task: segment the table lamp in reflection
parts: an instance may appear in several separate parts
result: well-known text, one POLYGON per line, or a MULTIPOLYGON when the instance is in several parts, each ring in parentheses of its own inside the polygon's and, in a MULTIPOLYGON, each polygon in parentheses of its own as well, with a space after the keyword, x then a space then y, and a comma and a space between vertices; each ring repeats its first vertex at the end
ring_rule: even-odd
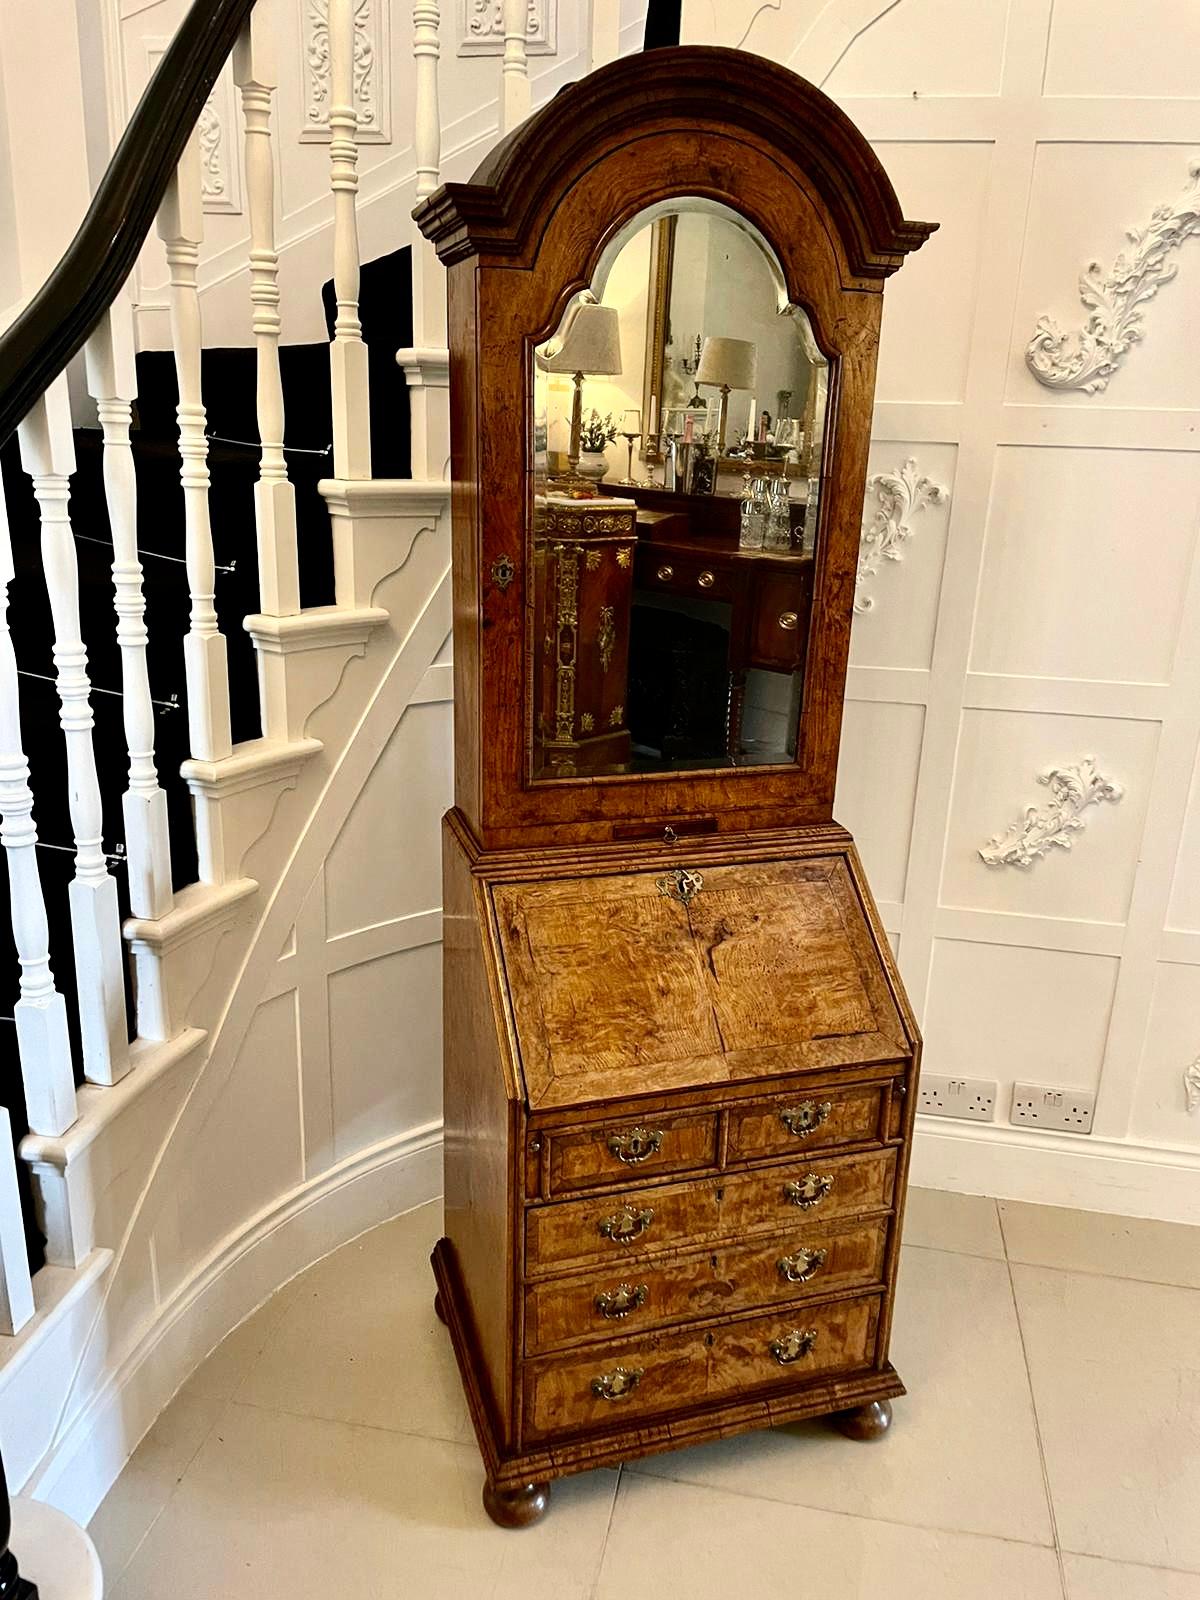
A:
POLYGON ((697 384, 717 387, 721 391, 718 419, 718 454, 725 452, 729 393, 734 390, 754 390, 757 377, 757 351, 754 342, 725 337, 709 337, 705 339, 695 380, 697 384))
POLYGON ((574 381, 568 459, 573 477, 577 474, 581 449, 582 395, 584 376, 616 376, 622 371, 618 312, 616 308, 585 301, 575 305, 559 338, 552 342, 549 354, 539 356, 539 363, 546 372, 572 374, 574 381))

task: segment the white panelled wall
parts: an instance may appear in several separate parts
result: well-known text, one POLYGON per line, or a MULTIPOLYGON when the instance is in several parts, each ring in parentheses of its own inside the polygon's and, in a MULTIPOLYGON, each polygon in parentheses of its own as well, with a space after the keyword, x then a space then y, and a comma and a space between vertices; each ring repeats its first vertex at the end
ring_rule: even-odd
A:
MULTIPOLYGON (((892 529, 909 531, 859 588, 872 603, 856 615, 837 812, 856 834, 927 1040, 926 1071, 999 1080, 995 1125, 921 1119, 914 1174, 924 1184, 1123 1212, 1200 1220, 1200 1086, 1189 1097, 1185 1075, 1200 1055, 1200 574, 1200 238, 1185 237, 1196 222, 1200 108, 1193 65, 1200 50, 1200 10, 1188 0, 1152 0, 1133 9, 1114 0, 837 0, 825 6, 785 0, 726 27, 709 6, 684 6, 689 35, 762 50, 822 84, 872 140, 909 216, 939 220, 942 228, 888 285, 870 468, 946 491, 910 505, 902 491, 892 529), (1085 327, 1078 275, 1094 260, 1103 281, 1137 229, 1190 189, 1182 211, 1156 224, 1173 277, 1142 305, 1142 330, 1099 390, 1044 384, 1026 366, 1026 349, 1047 312, 1067 331, 1085 327), (1011 1127, 1008 1118, 1013 1080, 1096 1090, 1095 1130, 1086 1137, 1011 1127), (1083 825, 1020 862, 985 863, 979 851, 1000 834, 1000 856, 1019 855, 1027 808, 1083 825), (1088 757, 1108 787, 1077 812, 1068 791, 1088 757)), ((1076 347, 1072 339, 1043 363, 1053 379, 1076 347)))

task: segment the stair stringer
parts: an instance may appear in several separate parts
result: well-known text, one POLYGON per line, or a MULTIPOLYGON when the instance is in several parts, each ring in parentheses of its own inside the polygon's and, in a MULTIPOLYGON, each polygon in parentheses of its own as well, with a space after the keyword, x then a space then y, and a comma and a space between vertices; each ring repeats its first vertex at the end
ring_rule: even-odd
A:
POLYGON ((33 1492, 85 1522, 130 1453, 174 1391, 210 1348, 283 1281, 364 1227, 438 1193, 440 1122, 426 1121, 314 1172, 298 1169, 293 1184, 235 1223, 197 1259, 171 1262, 171 1246, 177 1230, 176 1198, 202 1158, 205 1129, 232 1075, 276 961, 296 921, 305 895, 396 727, 416 697, 425 674, 445 644, 452 621, 446 518, 418 537, 405 566, 378 586, 373 596, 393 619, 371 642, 364 662, 353 662, 334 700, 354 694, 352 671, 390 644, 391 653, 348 736, 336 744, 329 734, 333 704, 318 731, 324 748, 279 815, 249 867, 264 886, 260 912, 249 930, 224 937, 240 944, 235 979, 196 997, 194 1016, 209 1033, 202 1056, 169 1126, 164 1128, 119 1238, 104 1242, 114 1251, 101 1304, 84 1341, 50 1443, 30 1482, 33 1492), (307 787, 320 778, 304 819, 293 815, 307 787))

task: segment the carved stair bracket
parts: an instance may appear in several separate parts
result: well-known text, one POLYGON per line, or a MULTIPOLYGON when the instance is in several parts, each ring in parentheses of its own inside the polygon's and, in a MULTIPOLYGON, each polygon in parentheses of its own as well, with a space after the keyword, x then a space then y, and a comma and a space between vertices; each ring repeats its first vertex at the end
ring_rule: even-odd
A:
POLYGON ((1046 387, 1059 390, 1078 389, 1090 395, 1104 390, 1133 344, 1142 339, 1142 313, 1139 308, 1155 296, 1159 288, 1174 277, 1178 267, 1166 257, 1190 235, 1200 230, 1200 159, 1189 164, 1189 183, 1177 200, 1156 207, 1145 229, 1126 230, 1132 249, 1121 253, 1107 275, 1097 261, 1090 262, 1078 281, 1080 297, 1089 314, 1083 330, 1067 332, 1048 313, 1039 318, 1034 335, 1026 349, 1026 363, 1033 376, 1046 387))
POLYGON ((903 546, 912 535, 910 520, 928 506, 944 504, 949 498, 949 491, 926 476, 919 475, 915 459, 908 458, 898 472, 873 474, 867 481, 868 505, 873 494, 877 505, 869 521, 864 518, 856 580, 854 611, 860 614, 873 610, 876 601, 874 596, 865 592, 865 584, 877 574, 882 560, 899 561, 903 559, 903 546))
POLYGON ((1186 1108, 1189 1113, 1200 1112, 1200 1055, 1198 1055, 1182 1075, 1186 1099, 1186 1108))
POLYGON ((1086 827, 1082 814, 1089 806, 1104 802, 1118 803, 1124 792, 1121 785, 1102 776, 1097 770, 1094 757, 1085 757, 1076 766, 1051 768, 1038 776, 1038 782, 1049 787, 1053 799, 1045 807, 1028 806, 1022 818, 978 850, 981 858, 988 866, 1029 866, 1053 847, 1071 849, 1072 835, 1086 827))

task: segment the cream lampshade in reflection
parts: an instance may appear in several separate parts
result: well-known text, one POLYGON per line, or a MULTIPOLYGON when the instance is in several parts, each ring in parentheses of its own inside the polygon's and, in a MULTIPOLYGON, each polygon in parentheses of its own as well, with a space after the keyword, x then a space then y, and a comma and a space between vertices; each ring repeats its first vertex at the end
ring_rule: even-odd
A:
POLYGON ((622 368, 618 314, 617 308, 581 301, 574 307, 553 353, 538 358, 541 366, 546 372, 571 373, 574 378, 570 442, 568 457, 572 470, 576 470, 579 458, 582 415, 582 384, 585 375, 598 376, 620 375, 622 368))
POLYGON ((718 448, 723 453, 726 441, 728 396, 731 390, 754 390, 757 379, 757 351, 754 342, 725 337, 709 337, 704 340, 695 380, 697 385, 710 385, 720 388, 720 406, 718 420, 718 448))

